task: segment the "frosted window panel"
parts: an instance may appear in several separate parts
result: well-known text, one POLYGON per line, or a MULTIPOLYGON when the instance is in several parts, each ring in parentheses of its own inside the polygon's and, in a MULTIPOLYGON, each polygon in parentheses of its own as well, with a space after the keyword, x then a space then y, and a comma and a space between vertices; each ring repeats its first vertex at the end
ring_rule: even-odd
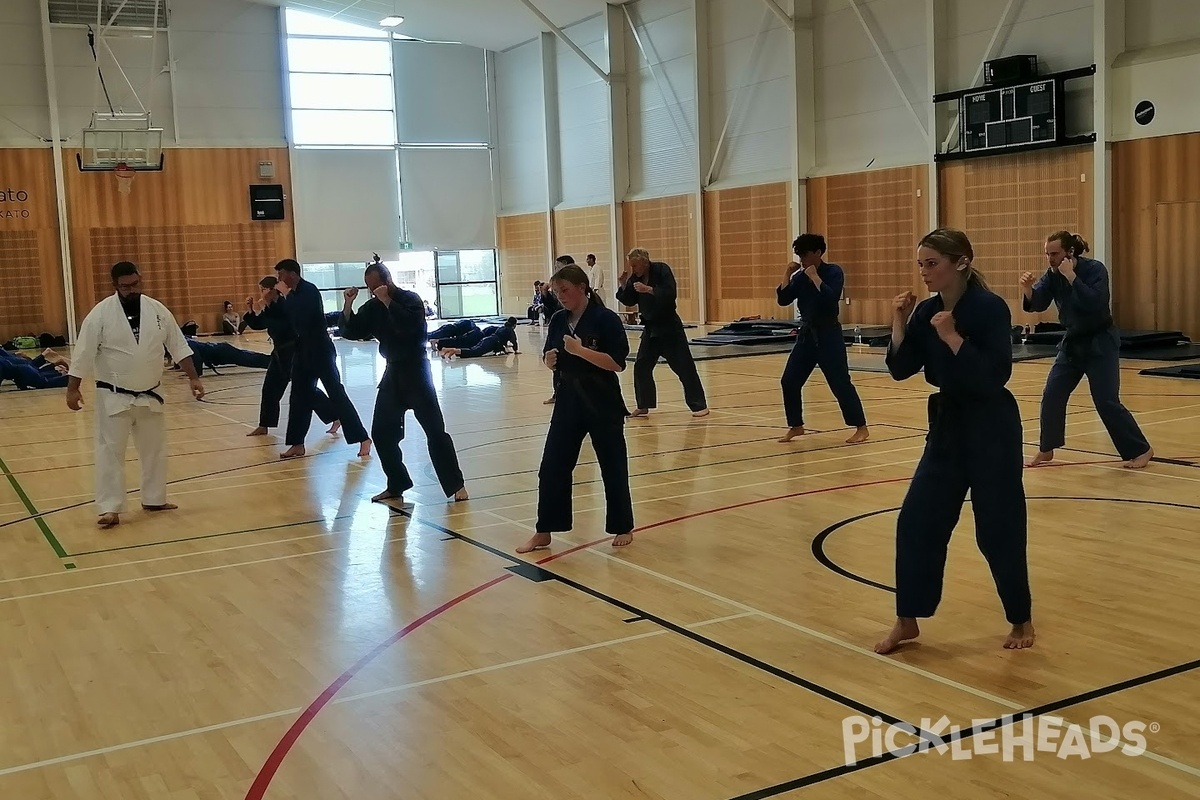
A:
POLYGON ((496 255, 494 250, 465 250, 459 252, 459 269, 462 281, 480 282, 497 280, 496 267, 496 255))
POLYGON ((376 28, 367 27, 322 15, 308 13, 289 8, 286 12, 286 26, 289 35, 333 36, 350 37, 388 38, 390 32, 376 28))
POLYGON ((391 42, 330 40, 289 38, 287 43, 289 72, 357 73, 391 75, 391 42))
POLYGON ((395 144, 394 114, 390 111, 356 111, 296 110, 292 112, 293 134, 296 145, 335 145, 390 146, 395 144))
POLYGON ((394 103, 393 85, 390 77, 381 75, 340 75, 293 73, 289 77, 292 109, 325 109, 392 110, 394 103))

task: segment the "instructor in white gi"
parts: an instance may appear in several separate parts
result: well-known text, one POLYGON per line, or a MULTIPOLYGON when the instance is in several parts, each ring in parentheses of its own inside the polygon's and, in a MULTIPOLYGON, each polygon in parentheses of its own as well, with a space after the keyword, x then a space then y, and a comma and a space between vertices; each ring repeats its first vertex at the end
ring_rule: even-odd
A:
POLYGON ((142 508, 150 512, 176 509, 167 502, 166 483, 167 472, 166 427, 163 412, 164 400, 158 391, 164 369, 164 348, 189 377, 193 395, 200 400, 205 392, 193 365, 192 353, 173 315, 159 302, 141 294, 141 278, 136 264, 121 261, 111 269, 115 293, 97 304, 83 322, 72 356, 67 393, 68 408, 77 411, 83 406, 80 384, 83 378, 96 379, 95 464, 95 500, 99 514, 97 525, 107 529, 119 524, 125 496, 125 453, 131 432, 141 465, 142 508))

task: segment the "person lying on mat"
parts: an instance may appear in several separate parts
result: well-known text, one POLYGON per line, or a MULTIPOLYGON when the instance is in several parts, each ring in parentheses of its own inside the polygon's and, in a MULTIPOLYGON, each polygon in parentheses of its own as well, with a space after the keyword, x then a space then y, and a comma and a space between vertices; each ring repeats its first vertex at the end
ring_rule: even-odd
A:
POLYGON ((517 321, 515 317, 509 317, 502 327, 495 329, 495 333, 483 336, 477 343, 472 346, 462 348, 452 347, 444 347, 439 350, 439 354, 444 358, 472 358, 495 354, 507 354, 509 345, 514 353, 520 353, 515 332, 517 321))

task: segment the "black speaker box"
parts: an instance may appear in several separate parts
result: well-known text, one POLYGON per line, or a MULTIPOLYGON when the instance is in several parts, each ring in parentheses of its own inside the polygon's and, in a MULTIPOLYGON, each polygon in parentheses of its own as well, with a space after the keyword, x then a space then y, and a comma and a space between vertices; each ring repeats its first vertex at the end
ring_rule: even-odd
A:
POLYGON ((285 216, 283 186, 278 184, 253 184, 249 186, 251 217, 254 221, 275 220, 283 220, 285 216))

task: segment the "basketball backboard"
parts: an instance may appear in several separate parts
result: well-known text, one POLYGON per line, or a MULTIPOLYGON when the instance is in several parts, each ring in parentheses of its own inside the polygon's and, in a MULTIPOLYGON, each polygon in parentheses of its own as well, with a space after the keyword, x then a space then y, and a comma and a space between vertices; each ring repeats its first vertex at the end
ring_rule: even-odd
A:
POLYGON ((153 127, 149 113, 93 112, 91 125, 83 130, 82 149, 78 159, 79 167, 82 171, 111 171, 119 164, 124 164, 136 171, 162 170, 162 129, 153 127))

